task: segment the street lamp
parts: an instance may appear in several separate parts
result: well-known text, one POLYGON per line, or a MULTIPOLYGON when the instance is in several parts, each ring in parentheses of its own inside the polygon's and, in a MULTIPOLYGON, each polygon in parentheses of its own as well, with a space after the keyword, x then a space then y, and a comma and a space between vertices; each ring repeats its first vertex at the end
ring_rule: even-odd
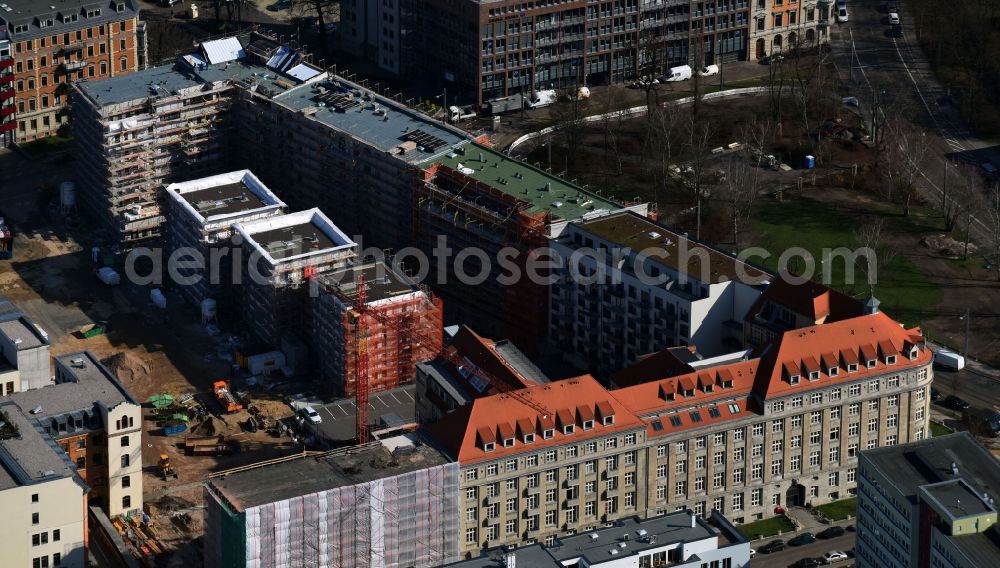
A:
POLYGON ((964 348, 963 352, 963 356, 968 357, 969 347, 970 317, 970 311, 968 307, 965 315, 959 317, 960 320, 964 320, 965 324, 964 348))

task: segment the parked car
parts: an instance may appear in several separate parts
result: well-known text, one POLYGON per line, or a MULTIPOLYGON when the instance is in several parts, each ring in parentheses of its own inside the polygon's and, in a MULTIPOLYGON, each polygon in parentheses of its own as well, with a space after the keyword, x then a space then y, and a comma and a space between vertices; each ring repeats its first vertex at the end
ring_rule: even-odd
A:
POLYGON ((277 11, 286 10, 290 8, 292 3, 291 0, 278 0, 278 1, 266 7, 268 11, 277 11))
POLYGON ((708 65, 699 71, 699 76, 713 76, 719 73, 719 65, 708 65))
POLYGON ((772 63, 776 63, 780 62, 784 60, 784 56, 777 54, 765 56, 760 59, 760 64, 767 65, 771 65, 772 63))
POLYGON ((846 527, 846 531, 851 532, 855 532, 856 530, 856 529, 855 525, 851 524, 853 525, 849 525, 846 527))
POLYGON ((764 545, 759 548, 758 552, 765 554, 769 554, 773 552, 783 551, 786 547, 786 543, 782 539, 778 539, 770 542, 764 545))
POLYGON ((841 527, 837 526, 831 526, 816 534, 817 538, 824 539, 834 538, 841 536, 845 533, 845 529, 841 527))
POLYGON ((849 20, 848 12, 846 7, 840 7, 837 14, 836 19, 838 23, 847 23, 849 20))
POLYGON ((889 13, 894 13, 898 12, 897 3, 891 0, 886 3, 886 12, 889 13))
POLYGON ((826 553, 823 558, 825 564, 830 564, 847 560, 848 557, 846 553, 839 551, 834 550, 826 553))
POLYGON ((900 18, 897 12, 890 12, 888 15, 888 20, 890 25, 900 25, 900 18))
POLYGON ((816 541, 816 538, 814 534, 810 532, 805 532, 795 537, 788 541, 789 546, 798 546, 812 543, 816 541))
POLYGON ((900 25, 893 25, 891 29, 891 33, 892 37, 899 38, 903 38, 903 27, 900 25))
POLYGON ((945 397, 941 403, 942 406, 956 410, 964 410, 970 407, 970 403, 959 397, 955 395, 949 395, 945 397))
POLYGON ((932 401, 936 401, 940 399, 941 394, 939 390, 933 387, 932 386, 930 395, 932 401))
POLYGON ((313 424, 318 424, 322 423, 322 419, 318 412, 314 408, 310 406, 306 406, 299 410, 300 412, 307 420, 313 424))
POLYGON ((792 564, 791 563, 791 568, 812 568, 818 566, 824 565, 824 560, 819 558, 803 558, 792 564))
POLYGON ((997 175, 999 170, 996 166, 988 162, 984 162, 979 165, 987 177, 993 177, 997 175))
POLYGON ((983 436, 996 437, 1000 434, 1000 412, 989 408, 968 408, 963 411, 963 421, 967 428, 975 434, 983 436))

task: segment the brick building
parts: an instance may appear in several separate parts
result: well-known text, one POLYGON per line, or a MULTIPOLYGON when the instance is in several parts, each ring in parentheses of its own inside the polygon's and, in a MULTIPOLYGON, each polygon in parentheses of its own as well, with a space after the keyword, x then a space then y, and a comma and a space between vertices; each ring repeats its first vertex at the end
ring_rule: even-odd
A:
MULTIPOLYGON (((75 81, 109 78, 134 72, 145 63, 144 25, 139 21, 139 6, 135 0, 112 0, 103 2, 88 0, 9 0, 0 13, 0 41, 10 41, 13 61, 13 80, 15 88, 13 121, 16 125, 14 141, 25 142, 53 135, 69 118, 67 111, 71 83, 75 81)), ((6 121, 0 131, 11 128, 6 121)))
POLYGON ((758 59, 771 54, 786 53, 799 47, 809 47, 828 42, 831 22, 833 18, 834 0, 752 0, 753 5, 750 38, 753 58, 758 59))

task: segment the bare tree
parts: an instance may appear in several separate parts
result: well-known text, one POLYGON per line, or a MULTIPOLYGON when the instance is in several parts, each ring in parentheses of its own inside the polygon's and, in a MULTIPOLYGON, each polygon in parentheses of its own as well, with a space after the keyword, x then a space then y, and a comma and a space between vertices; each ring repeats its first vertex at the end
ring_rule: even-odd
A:
POLYGON ((322 55, 326 57, 331 54, 329 43, 329 33, 325 24, 340 20, 340 10, 341 0, 293 0, 293 5, 292 9, 298 12, 314 14, 316 16, 320 40, 320 47, 322 55))
POLYGON ((900 204, 904 216, 909 216, 912 199, 916 192, 916 181, 922 164, 929 150, 930 140, 926 133, 899 117, 895 117, 888 123, 886 159, 880 168, 888 183, 883 186, 883 192, 887 200, 900 204))
POLYGON ((978 209, 989 208, 984 203, 983 195, 980 185, 980 176, 976 168, 970 165, 960 168, 960 181, 955 189, 959 190, 955 197, 959 208, 958 219, 964 226, 963 259, 967 260, 972 236, 973 224, 976 220, 975 215, 978 209))
POLYGON ((741 235, 748 230, 753 206, 761 188, 761 169, 754 158, 752 151, 746 148, 734 156, 727 162, 724 171, 724 179, 720 188, 720 197, 728 208, 733 246, 735 251, 739 251, 741 247, 741 235))
POLYGON ((685 124, 685 148, 690 158, 687 166, 683 172, 686 186, 692 191, 695 198, 696 216, 696 238, 700 240, 701 230, 702 204, 704 198, 709 196, 703 187, 703 181, 706 173, 705 169, 709 161, 713 131, 712 124, 708 121, 699 121, 692 115, 688 115, 685 124))
POLYGON ((855 241, 861 249, 862 254, 857 256, 857 268, 865 274, 870 295, 874 295, 879 276, 879 272, 889 265, 898 253, 896 249, 884 243, 885 223, 884 217, 872 217, 865 220, 854 232, 855 241))
POLYGON ((681 134, 681 129, 683 116, 677 112, 676 107, 655 107, 647 117, 645 137, 649 152, 652 156, 651 167, 654 180, 654 200, 658 199, 660 187, 665 191, 668 187, 672 174, 670 168, 674 165, 675 149, 679 143, 677 139, 681 134))
POLYGON ((1000 183, 994 181, 989 189, 988 198, 985 209, 986 216, 988 220, 991 239, 991 244, 992 264, 996 272, 996 278, 1000 282, 1000 183))

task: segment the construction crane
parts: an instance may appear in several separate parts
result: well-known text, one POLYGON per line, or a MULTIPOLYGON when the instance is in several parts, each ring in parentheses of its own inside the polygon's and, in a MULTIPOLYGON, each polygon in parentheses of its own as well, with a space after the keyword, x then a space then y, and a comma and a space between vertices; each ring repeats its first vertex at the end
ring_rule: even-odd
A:
MULTIPOLYGON (((405 339, 415 346, 424 344, 433 345, 436 340, 419 331, 420 325, 405 330, 396 317, 389 316, 367 305, 367 283, 363 273, 359 271, 355 278, 355 293, 352 297, 341 292, 338 295, 349 304, 354 313, 354 329, 356 364, 356 438, 358 445, 370 442, 369 419, 369 403, 370 385, 369 380, 370 332, 369 323, 373 320, 389 328, 398 329, 397 333, 406 335, 405 339)), ((535 400, 522 389, 499 379, 491 373, 477 366, 461 355, 454 346, 448 346, 438 355, 456 367, 465 369, 481 378, 501 393, 517 400, 545 417, 551 416, 552 412, 535 400)))

